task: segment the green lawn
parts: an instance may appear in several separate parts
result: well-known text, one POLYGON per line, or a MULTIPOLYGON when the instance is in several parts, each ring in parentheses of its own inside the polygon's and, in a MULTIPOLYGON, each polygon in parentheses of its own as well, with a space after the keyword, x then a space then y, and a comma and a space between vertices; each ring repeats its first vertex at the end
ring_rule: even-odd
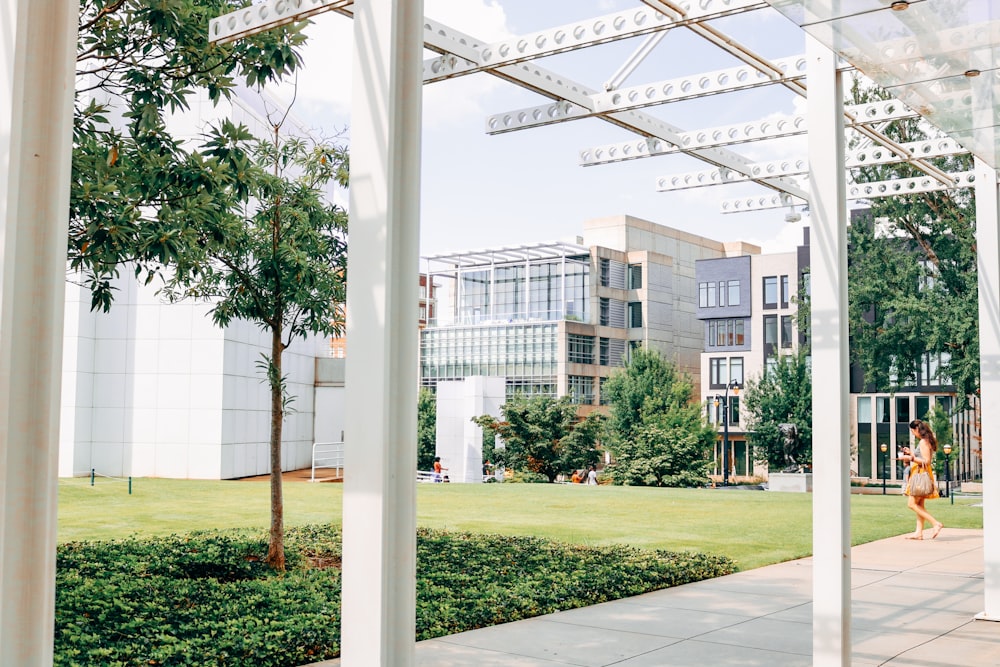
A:
MULTIPOLYGON (((729 556, 745 569, 805 556, 811 552, 811 494, 770 493, 757 491, 690 489, 655 489, 631 487, 530 484, 418 484, 418 525, 462 531, 539 536, 588 545, 627 544, 640 547, 698 551, 729 556)), ((135 479, 130 497, 125 484, 102 479, 92 488, 87 479, 66 479, 59 482, 59 541, 110 539, 132 535, 162 535, 217 528, 267 528, 269 492, 267 483, 238 481, 189 481, 150 479, 135 479)), ((853 496, 851 505, 853 542, 858 544, 912 531, 915 521, 902 496, 853 496)), ((342 485, 294 482, 284 484, 286 526, 341 521, 342 485)), ((948 527, 982 528, 982 510, 972 498, 958 498, 953 506, 945 499, 927 502, 929 510, 948 527)))

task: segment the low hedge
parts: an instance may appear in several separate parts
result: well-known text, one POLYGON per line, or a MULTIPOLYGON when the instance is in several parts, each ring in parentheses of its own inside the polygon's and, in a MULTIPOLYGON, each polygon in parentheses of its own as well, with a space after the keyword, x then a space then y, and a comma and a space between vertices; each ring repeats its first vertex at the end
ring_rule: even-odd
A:
MULTIPOLYGON (((295 667, 340 655, 340 530, 338 526, 310 526, 289 529, 287 539, 288 572, 277 575, 262 563, 268 547, 264 536, 217 532, 154 539, 69 543, 59 547, 57 558, 55 665, 162 666, 206 665, 295 667)), ((624 597, 733 572, 734 564, 725 557, 643 550, 627 547, 581 547, 537 538, 451 533, 420 529, 417 539, 417 639, 425 639, 624 597)))

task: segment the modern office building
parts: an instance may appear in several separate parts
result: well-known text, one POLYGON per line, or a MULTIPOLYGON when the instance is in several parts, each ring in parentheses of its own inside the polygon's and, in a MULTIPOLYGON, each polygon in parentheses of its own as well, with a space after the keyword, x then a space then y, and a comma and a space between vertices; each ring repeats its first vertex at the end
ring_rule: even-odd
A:
MULTIPOLYGON (((701 387, 709 419, 719 427, 720 439, 715 452, 716 473, 722 475, 722 431, 728 426, 730 474, 739 477, 766 477, 767 469, 755 463, 753 453, 747 445, 745 416, 741 416, 739 395, 729 394, 728 401, 718 401, 716 396, 725 396, 727 385, 758 377, 777 362, 779 355, 796 353, 801 345, 809 344, 797 325, 798 293, 809 294, 809 227, 803 229, 803 244, 793 252, 769 254, 749 253, 741 256, 702 260, 697 263, 698 316, 703 328, 703 350, 701 362, 701 387), (724 425, 723 404, 728 406, 728 425, 724 425)), ((981 475, 981 461, 978 455, 975 399, 971 411, 955 411, 956 397, 946 378, 938 378, 939 360, 927 355, 914 385, 900 387, 894 392, 875 392, 865 385, 862 369, 852 364, 850 382, 852 476, 862 480, 902 480, 903 468, 890 462, 898 447, 911 441, 908 424, 913 418, 924 418, 932 406, 939 405, 951 418, 958 452, 955 479, 974 479, 981 475)))
POLYGON ((617 216, 584 222, 584 234, 573 243, 553 242, 424 257, 424 273, 436 291, 433 314, 421 334, 420 378, 423 386, 435 387, 438 382, 474 376, 505 377, 507 395, 517 393, 573 396, 583 415, 603 404, 602 384, 614 369, 622 366, 631 348, 641 344, 660 351, 698 382, 703 333, 697 314, 695 270, 696 261, 760 250, 744 243, 726 244, 629 216, 617 216))

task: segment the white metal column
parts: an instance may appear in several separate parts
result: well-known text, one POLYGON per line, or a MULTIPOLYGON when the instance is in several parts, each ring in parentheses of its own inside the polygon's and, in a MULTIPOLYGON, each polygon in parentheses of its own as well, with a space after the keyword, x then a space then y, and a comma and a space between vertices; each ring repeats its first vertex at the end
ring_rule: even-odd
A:
POLYGON ((354 4, 354 51, 351 130, 351 166, 347 312, 348 353, 346 363, 347 410, 345 455, 342 623, 342 659, 344 667, 410 667, 414 661, 415 629, 415 536, 418 310, 418 247, 423 18, 423 0, 357 0, 354 4))
POLYGON ((981 419, 983 482, 983 506, 984 610, 977 618, 1000 622, 1000 490, 995 483, 1000 477, 1000 455, 993 451, 1000 440, 1000 322, 1000 207, 997 179, 997 171, 976 157, 976 231, 978 268, 981 405, 981 419))
POLYGON ((807 34, 809 146, 811 241, 811 335, 813 406, 813 663, 816 667, 849 666, 851 654, 850 621, 850 525, 848 371, 846 202, 844 156, 843 89, 841 76, 836 69, 836 55, 807 34))
POLYGON ((73 100, 75 55, 79 6, 77 0, 9 0, 0 6, 0 136, 0 201, 0 256, 4 265, 0 301, 0 665, 31 667, 51 665, 53 657, 58 440, 73 100))

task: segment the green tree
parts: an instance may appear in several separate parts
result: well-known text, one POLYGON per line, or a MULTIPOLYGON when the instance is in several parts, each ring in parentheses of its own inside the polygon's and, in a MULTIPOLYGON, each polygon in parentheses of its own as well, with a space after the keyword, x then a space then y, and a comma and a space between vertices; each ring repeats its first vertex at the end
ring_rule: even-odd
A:
POLYGON ((211 303, 210 315, 219 327, 237 320, 251 321, 270 334, 270 354, 263 354, 259 366, 265 372, 271 395, 270 451, 271 515, 268 563, 277 570, 285 569, 281 450, 283 418, 291 409, 281 355, 294 339, 313 334, 333 335, 343 333, 337 304, 345 302, 346 246, 346 212, 325 200, 325 189, 332 183, 346 184, 346 154, 341 147, 315 144, 298 138, 280 138, 280 123, 275 124, 273 141, 256 141, 245 129, 225 122, 208 143, 209 155, 242 174, 241 180, 252 203, 239 207, 243 198, 236 192, 217 217, 201 222, 170 262, 163 293, 172 300, 203 299, 211 303))
POLYGON ((543 395, 526 396, 518 394, 508 399, 501 409, 502 421, 490 415, 474 416, 473 421, 491 433, 498 435, 504 440, 503 464, 514 468, 523 467, 530 471, 544 475, 552 483, 559 474, 598 464, 599 454, 596 445, 602 419, 599 414, 593 413, 582 419, 576 418, 577 407, 569 397, 554 398, 543 395))
POLYGON ((812 465, 812 396, 811 373, 805 351, 801 349, 797 354, 778 356, 777 363, 758 378, 748 379, 741 394, 741 415, 746 424, 748 442, 752 446, 755 460, 767 464, 773 472, 789 466, 784 445, 784 437, 780 430, 780 423, 794 423, 798 434, 798 450, 790 453, 797 464, 812 465))
MULTIPOLYGON (((917 384, 917 375, 929 355, 941 362, 938 378, 922 377, 924 384, 954 385, 960 408, 978 386, 979 368, 977 263, 975 239, 975 210, 972 190, 956 189, 871 199, 868 218, 854 221, 849 231, 849 315, 852 357, 863 369, 866 381, 874 390, 887 391, 917 384)), ((908 162, 865 167, 852 170, 857 183, 923 175, 908 162)), ((923 121, 903 120, 890 122, 882 132, 901 143, 937 138, 939 134, 923 121)), ((926 160, 946 172, 971 170, 971 157, 967 154, 926 160)), ((852 98, 858 104, 888 97, 884 90, 854 82, 852 98)))
POLYGON ((249 192, 238 166, 204 154, 203 147, 172 135, 166 126, 169 114, 188 112, 191 98, 203 93, 214 103, 231 96, 238 85, 254 86, 271 82, 294 71, 300 62, 295 48, 304 43, 303 24, 290 25, 222 45, 208 44, 209 19, 247 4, 241 0, 83 0, 80 12, 68 246, 69 263, 91 290, 93 308, 109 309, 114 296, 112 280, 124 269, 150 279, 199 236, 202 223, 219 224, 219 219, 227 215, 234 196, 245 201, 249 192))
POLYGON ((639 349, 634 351, 625 368, 612 374, 605 383, 602 391, 608 397, 610 412, 607 422, 606 443, 616 458, 609 470, 616 483, 655 486, 690 486, 706 484, 713 445, 717 437, 715 430, 707 423, 700 405, 695 401, 692 382, 656 351, 639 349))
POLYGON ((435 394, 423 386, 418 393, 418 403, 417 470, 428 471, 432 469, 436 450, 436 403, 435 394))

